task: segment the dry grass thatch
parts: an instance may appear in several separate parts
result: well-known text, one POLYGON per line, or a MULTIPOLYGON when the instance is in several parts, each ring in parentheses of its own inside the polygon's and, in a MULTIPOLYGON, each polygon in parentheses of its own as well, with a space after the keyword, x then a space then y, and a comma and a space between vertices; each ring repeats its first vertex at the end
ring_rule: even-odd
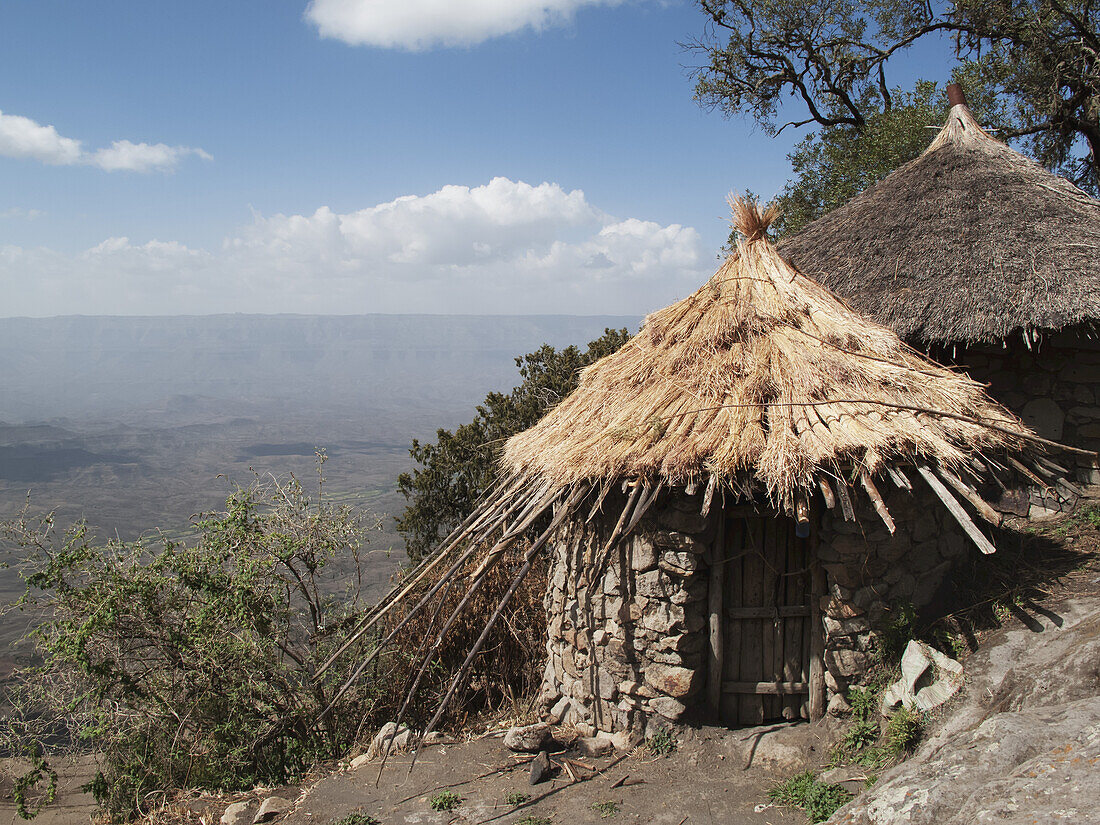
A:
POLYGON ((964 103, 953 106, 946 124, 925 153, 780 244, 779 251, 803 273, 830 288, 859 311, 915 343, 959 343, 1002 340, 1022 331, 1059 329, 1100 319, 1100 202, 984 132, 964 103))
POLYGON ((578 388, 536 426, 508 440, 503 463, 513 473, 552 479, 562 485, 608 478, 658 478, 671 486, 705 483, 711 478, 742 487, 761 484, 772 500, 789 509, 798 491, 810 492, 819 473, 879 473, 886 462, 927 463, 958 469, 971 455, 1021 449, 1031 434, 1014 415, 988 398, 978 383, 928 360, 903 343, 893 331, 862 318, 822 287, 788 265, 762 233, 770 218, 749 202, 736 202, 737 224, 744 239, 709 282, 686 298, 648 317, 640 333, 618 352, 585 369, 578 388))

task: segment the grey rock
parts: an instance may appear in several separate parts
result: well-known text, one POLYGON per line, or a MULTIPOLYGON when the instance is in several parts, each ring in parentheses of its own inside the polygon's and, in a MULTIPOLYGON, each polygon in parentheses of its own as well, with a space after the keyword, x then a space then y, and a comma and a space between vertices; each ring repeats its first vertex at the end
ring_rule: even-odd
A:
POLYGON ((924 711, 930 710, 944 703, 959 690, 962 684, 963 668, 958 662, 922 642, 910 640, 903 654, 901 664, 901 678, 887 688, 883 696, 883 713, 899 705, 924 711))
POLYGON ((659 696, 650 699, 649 705, 652 710, 664 717, 674 721, 679 719, 686 710, 685 704, 669 696, 659 696))
POLYGON ((541 722, 529 725, 511 727, 503 739, 504 746, 510 750, 517 752, 528 752, 533 753, 539 751, 550 737, 550 727, 548 723, 541 722))
POLYGON ((1100 691, 1100 598, 1091 595, 1052 606, 1049 615, 1036 614, 1034 627, 1004 631, 966 660, 970 682, 957 705, 911 759, 885 772, 874 787, 837 812, 831 821, 865 825, 905 822, 914 825, 969 825, 973 823, 1012 823, 1053 822, 1100 823, 1100 770, 1100 691))
POLYGON ((546 751, 541 751, 530 763, 529 785, 536 785, 544 781, 549 778, 551 773, 549 757, 546 751))
POLYGON ((244 801, 230 804, 225 810, 220 819, 221 825, 245 825, 247 820, 248 811, 251 806, 250 802, 244 801))
POLYGON ((577 750, 582 756, 591 757, 600 757, 612 752, 614 745, 610 738, 601 736, 579 738, 576 743, 577 750))
POLYGON ((262 823, 270 822, 289 810, 293 804, 291 800, 276 796, 271 796, 264 800, 261 804, 253 820, 253 825, 259 825, 262 823))
POLYGON ((373 759, 386 752, 392 753, 408 747, 413 742, 413 732, 403 724, 399 727, 393 722, 388 722, 383 725, 373 739, 366 754, 368 759, 373 759))

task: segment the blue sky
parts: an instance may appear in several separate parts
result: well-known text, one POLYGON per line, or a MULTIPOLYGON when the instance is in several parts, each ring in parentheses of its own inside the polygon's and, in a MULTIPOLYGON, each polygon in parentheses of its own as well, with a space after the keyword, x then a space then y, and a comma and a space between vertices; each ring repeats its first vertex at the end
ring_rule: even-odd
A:
POLYGON ((236 0, 232 2, 69 2, 8 0, 0 15, 0 315, 215 313, 219 312, 487 312, 644 313, 683 295, 709 274, 726 233, 726 193, 749 189, 767 196, 781 189, 788 175, 786 155, 798 134, 771 140, 748 121, 730 120, 696 106, 685 66, 694 59, 676 44, 700 33, 703 19, 691 3, 649 0, 334 0, 236 0))

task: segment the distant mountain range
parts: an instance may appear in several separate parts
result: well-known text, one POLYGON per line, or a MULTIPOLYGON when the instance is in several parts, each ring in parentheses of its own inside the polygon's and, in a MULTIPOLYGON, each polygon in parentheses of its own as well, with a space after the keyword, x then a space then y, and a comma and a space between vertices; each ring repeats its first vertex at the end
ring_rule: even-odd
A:
POLYGON ((633 316, 459 316, 413 315, 314 316, 300 315, 219 315, 213 316, 135 317, 78 316, 0 319, 0 421, 15 423, 69 419, 161 424, 212 423, 243 416, 271 419, 322 413, 390 419, 432 410, 448 418, 468 410, 492 389, 506 390, 519 382, 513 359, 547 342, 555 346, 584 345, 610 327, 637 329, 641 319, 633 316))

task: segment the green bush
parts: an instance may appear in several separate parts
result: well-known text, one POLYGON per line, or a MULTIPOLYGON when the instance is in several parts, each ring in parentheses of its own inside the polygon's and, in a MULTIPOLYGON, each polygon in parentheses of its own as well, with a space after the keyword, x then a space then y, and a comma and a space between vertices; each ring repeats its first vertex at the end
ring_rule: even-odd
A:
POLYGON ((672 733, 668 730, 661 730, 646 740, 645 746, 650 755, 657 757, 666 757, 677 751, 677 742, 672 733))
POLYGON ((432 796, 429 801, 430 807, 436 811, 450 811, 455 809, 463 802, 463 798, 456 792, 448 790, 444 790, 432 796))
POLYGON ((337 820, 332 820, 328 825, 381 825, 380 821, 375 817, 361 813, 354 813, 337 820))
POLYGON ((514 791, 508 793, 505 797, 505 803, 510 806, 515 807, 523 804, 529 801, 531 797, 530 794, 514 791))
MULTIPOLYGON (((319 679, 317 668, 344 639, 359 604, 355 591, 336 599, 325 595, 325 578, 334 559, 356 560, 365 529, 361 516, 349 508, 311 498, 297 481, 259 480, 229 495, 226 510, 197 520, 197 539, 185 544, 162 535, 153 541, 96 543, 87 525, 78 524, 58 536, 51 516, 19 518, 3 525, 5 537, 18 556, 27 591, 15 607, 33 612, 41 622, 31 634, 42 664, 19 674, 26 688, 17 698, 20 708, 0 727, 0 749, 22 753, 27 741, 49 741, 59 748, 83 748, 100 754, 100 772, 88 787, 115 821, 127 818, 154 794, 185 787, 232 790, 288 782, 322 759, 337 757, 349 745, 374 698, 369 688, 355 687, 327 711, 346 675, 332 670, 319 679)), ((335 576, 347 580, 347 566, 335 576)))
POLYGON ((918 745, 923 733, 923 715, 918 711, 901 707, 893 713, 888 722, 885 734, 888 750, 894 757, 900 757, 912 753, 918 745))
POLYGON ((813 824, 825 821, 839 808, 852 798, 852 794, 842 787, 821 782, 812 771, 807 771, 791 777, 769 790, 768 795, 772 801, 802 809, 813 824))

